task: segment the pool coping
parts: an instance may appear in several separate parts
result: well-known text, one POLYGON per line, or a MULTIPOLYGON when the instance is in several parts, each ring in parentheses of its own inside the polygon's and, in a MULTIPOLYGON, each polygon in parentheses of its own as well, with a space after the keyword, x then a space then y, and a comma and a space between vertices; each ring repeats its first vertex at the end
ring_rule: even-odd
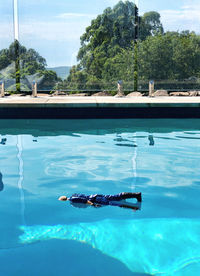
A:
POLYGON ((93 97, 81 96, 83 97, 67 96, 58 96, 54 97, 48 96, 41 96, 34 98, 30 96, 21 97, 19 96, 10 96, 8 97, 0 98, 0 119, 14 119, 33 118, 37 119, 60 118, 66 119, 79 118, 200 118, 200 97, 152 97, 154 98, 146 97, 93 97))

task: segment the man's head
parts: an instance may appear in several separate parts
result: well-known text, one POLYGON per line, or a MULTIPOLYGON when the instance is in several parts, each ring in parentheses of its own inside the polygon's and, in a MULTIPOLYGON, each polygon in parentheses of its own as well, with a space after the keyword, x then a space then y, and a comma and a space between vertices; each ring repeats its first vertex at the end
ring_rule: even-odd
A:
POLYGON ((58 200, 63 201, 67 201, 69 199, 65 196, 60 196, 58 200))

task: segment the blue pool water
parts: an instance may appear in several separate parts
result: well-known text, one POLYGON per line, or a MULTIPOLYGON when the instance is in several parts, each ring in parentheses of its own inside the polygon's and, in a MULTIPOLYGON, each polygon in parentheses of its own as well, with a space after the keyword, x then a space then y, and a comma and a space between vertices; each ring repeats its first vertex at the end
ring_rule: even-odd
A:
POLYGON ((0 125, 0 171, 2 175, 0 182, 0 275, 25 275, 84 275, 112 275, 135 276, 160 275, 193 276, 200 275, 200 211, 200 120, 43 120, 1 120, 0 125), (67 202, 61 202, 56 199, 61 195, 70 195, 76 192, 87 193, 115 194, 123 191, 142 192, 143 198, 141 210, 135 212, 131 210, 112 206, 100 208, 74 208, 67 202))

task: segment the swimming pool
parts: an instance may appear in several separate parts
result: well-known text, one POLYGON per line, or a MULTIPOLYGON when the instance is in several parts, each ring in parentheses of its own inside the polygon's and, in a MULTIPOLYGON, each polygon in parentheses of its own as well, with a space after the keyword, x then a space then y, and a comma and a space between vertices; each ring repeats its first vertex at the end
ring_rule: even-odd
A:
POLYGON ((86 275, 90 274, 101 275, 165 275, 192 276, 200 274, 200 256, 199 251, 200 237, 199 202, 200 176, 200 120, 136 120, 1 120, 0 154, 0 170, 2 177, 0 184, 0 250, 0 275, 64 275, 86 275), (100 208, 74 208, 67 202, 61 202, 56 199, 61 195, 70 195, 75 192, 87 193, 115 194, 124 191, 143 192, 143 199, 141 210, 135 211, 112 206, 100 208))

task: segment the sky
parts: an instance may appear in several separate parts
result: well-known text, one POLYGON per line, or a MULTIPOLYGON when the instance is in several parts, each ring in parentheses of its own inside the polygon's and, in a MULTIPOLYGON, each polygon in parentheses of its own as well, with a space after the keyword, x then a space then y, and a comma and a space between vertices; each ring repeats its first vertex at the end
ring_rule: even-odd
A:
MULTIPOLYGON (((76 58, 78 50, 80 46, 80 37, 84 32, 86 27, 90 25, 91 20, 95 18, 97 15, 102 13, 105 8, 112 7, 119 1, 115 0, 65 0, 18 0, 19 18, 19 39, 22 44, 28 48, 33 48, 39 52, 47 61, 48 67, 63 66, 71 66, 76 63, 76 58)), ((161 20, 164 26, 165 31, 190 30, 200 33, 200 1, 198 0, 146 0, 139 0, 139 10, 141 15, 148 11, 156 10, 161 14, 161 20)), ((13 40, 14 35, 13 28, 13 0, 0 0, 0 49, 8 47, 13 40)))

